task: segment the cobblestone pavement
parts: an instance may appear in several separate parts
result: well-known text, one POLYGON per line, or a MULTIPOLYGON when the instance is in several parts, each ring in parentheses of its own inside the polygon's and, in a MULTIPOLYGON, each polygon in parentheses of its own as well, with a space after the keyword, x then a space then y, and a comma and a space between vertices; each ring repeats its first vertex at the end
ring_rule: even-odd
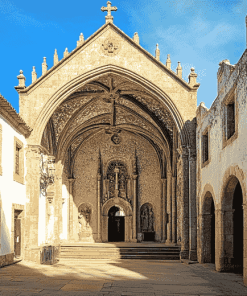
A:
POLYGON ((65 259, 54 265, 41 265, 24 261, 8 266, 0 268, 0 295, 90 295, 107 295, 111 296, 130 295, 216 295, 247 295, 247 288, 242 285, 242 276, 230 273, 219 273, 214 270, 214 266, 209 264, 202 265, 198 264, 192 264, 188 265, 177 261, 155 261, 133 260, 118 260, 114 261, 96 260, 80 260, 70 261, 65 259))

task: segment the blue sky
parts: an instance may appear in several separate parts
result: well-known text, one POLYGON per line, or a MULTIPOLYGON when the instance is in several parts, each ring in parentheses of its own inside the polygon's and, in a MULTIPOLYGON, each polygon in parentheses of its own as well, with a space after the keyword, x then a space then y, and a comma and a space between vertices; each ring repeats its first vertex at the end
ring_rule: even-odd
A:
MULTIPOLYGON (((210 107, 217 94, 217 72, 219 62, 224 59, 229 59, 231 64, 236 64, 246 47, 245 15, 247 14, 247 0, 242 1, 204 0, 177 0, 173 1, 163 0, 142 1, 124 0, 112 0, 112 5, 117 7, 119 11, 113 12, 114 23, 129 36, 133 38, 134 32, 138 32, 140 40, 140 45, 154 55, 156 42, 161 50, 161 62, 165 63, 167 54, 171 54, 172 70, 176 70, 178 60, 183 68, 183 78, 188 82, 188 75, 193 65, 198 75, 198 81, 201 85, 198 92, 198 106, 201 101, 205 102, 206 106, 210 107)), ((48 69, 53 65, 54 48, 58 50, 59 59, 62 58, 64 50, 67 46, 70 53, 75 47, 81 31, 86 39, 105 23, 105 13, 101 12, 101 6, 106 6, 106 0, 93 0, 89 1, 77 0, 64 1, 50 0, 35 1, 27 0, 0 0, 0 39, 1 53, 0 92, 12 105, 18 112, 19 108, 18 95, 14 88, 18 83, 17 76, 21 68, 24 72, 27 87, 31 82, 31 76, 32 66, 36 66, 38 78, 41 74, 41 67, 43 56, 47 58, 48 69)))

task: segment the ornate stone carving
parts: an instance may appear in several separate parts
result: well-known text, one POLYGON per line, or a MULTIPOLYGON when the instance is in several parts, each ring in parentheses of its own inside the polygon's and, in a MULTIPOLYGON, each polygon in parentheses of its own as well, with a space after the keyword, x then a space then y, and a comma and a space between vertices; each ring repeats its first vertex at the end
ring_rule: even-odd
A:
POLYGON ((92 97, 76 97, 76 98, 68 100, 67 100, 60 105, 53 114, 52 117, 53 122, 54 126, 56 141, 57 143, 60 134, 64 128, 66 124, 75 112, 82 106, 92 99, 92 97))
POLYGON ((115 38, 111 37, 107 38, 107 40, 106 38, 101 47, 102 52, 106 55, 109 56, 113 56, 117 55, 120 49, 120 41, 115 38))
POLYGON ((86 121, 92 118, 102 114, 109 113, 111 112, 110 104, 103 102, 103 100, 95 100, 92 104, 88 105, 85 109, 81 111, 73 121, 70 126, 70 131, 72 131, 77 127, 86 121))
POLYGON ((143 205, 142 204, 141 211, 141 231, 144 232, 154 232, 154 213, 151 205, 147 203, 143 205))
POLYGON ((120 161, 114 161, 109 164, 106 177, 104 179, 104 190, 103 203, 105 203, 108 199, 113 198, 122 198, 127 201, 131 203, 131 201, 127 194, 128 173, 125 164, 120 161))
POLYGON ((112 142, 117 145, 118 144, 120 144, 122 140, 120 136, 116 133, 115 132, 111 138, 112 142))
POLYGON ((172 135, 173 125, 173 120, 168 110, 166 110, 164 106, 156 100, 150 97, 138 96, 133 96, 134 98, 145 106, 155 115, 156 115, 159 120, 161 120, 168 130, 170 135, 172 135))
POLYGON ((80 205, 78 209, 78 218, 79 230, 78 234, 79 236, 79 240, 82 240, 91 236, 92 234, 92 230, 90 226, 91 217, 92 213, 91 206, 85 203, 84 203, 80 205))

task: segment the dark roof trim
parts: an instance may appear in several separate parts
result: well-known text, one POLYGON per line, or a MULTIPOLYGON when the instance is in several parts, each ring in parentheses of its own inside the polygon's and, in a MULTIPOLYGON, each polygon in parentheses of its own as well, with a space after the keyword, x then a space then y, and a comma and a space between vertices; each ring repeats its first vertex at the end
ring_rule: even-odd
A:
POLYGON ((7 120, 22 134, 26 137, 28 137, 31 133, 32 130, 25 122, 16 111, 8 101, 1 95, 0 96, 0 115, 1 115, 7 120))

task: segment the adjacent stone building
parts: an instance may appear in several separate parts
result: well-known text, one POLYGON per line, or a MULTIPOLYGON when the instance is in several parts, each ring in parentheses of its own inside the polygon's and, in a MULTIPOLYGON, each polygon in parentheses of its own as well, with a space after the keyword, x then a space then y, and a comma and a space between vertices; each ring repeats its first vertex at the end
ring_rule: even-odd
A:
POLYGON ((197 109, 197 169, 198 227, 198 259, 200 263, 209 262, 215 262, 217 271, 229 270, 242 271, 244 261, 244 278, 246 275, 246 254, 242 251, 247 249, 246 242, 247 235, 246 222, 246 196, 247 150, 246 146, 247 114, 246 102, 247 80, 246 64, 247 58, 246 50, 236 65, 231 65, 228 60, 223 60, 219 65, 219 69, 217 74, 218 84, 218 94, 209 111, 202 102, 197 109))
MULTIPOLYGON (((197 109, 197 90, 199 86, 194 68, 190 72, 188 82, 182 79, 182 68, 179 62, 175 73, 171 69, 171 60, 168 54, 165 66, 161 61, 158 45, 154 57, 140 45, 137 32, 132 39, 114 25, 111 10, 115 10, 108 1, 106 24, 86 40, 81 33, 76 47, 70 54, 66 48, 63 58, 59 61, 56 49, 53 67, 48 70, 45 57, 42 66, 42 76, 38 78, 34 67, 32 74, 32 84, 26 87, 23 72, 18 76, 19 84, 16 88, 19 94, 20 116, 10 110, 20 122, 22 135, 17 136, 13 129, 13 139, 19 138, 23 159, 22 199, 18 206, 13 194, 2 216, 19 211, 21 215, 21 254, 24 259, 40 262, 40 253, 44 245, 58 246, 64 242, 76 243, 121 241, 130 242, 154 241, 181 246, 180 259, 197 260, 201 263, 215 261, 217 270, 234 269, 244 269, 244 279, 246 275, 246 265, 242 255, 244 247, 242 229, 244 224, 242 207, 245 203, 246 169, 245 153, 246 97, 246 51, 234 67, 226 60, 221 63, 218 74, 218 96, 209 110, 201 103, 197 109)), ((2 181, 0 188, 2 199, 7 199, 4 186, 2 181)), ((13 216, 9 220, 9 229, 13 229, 13 216)), ((13 236, 7 239, 11 247, 14 241, 13 236)), ((18 182, 15 178, 9 175, 9 182, 18 182)), ((9 246, 8 253, 14 252, 9 246)), ((8 122, 9 129, 13 122, 8 122)))

